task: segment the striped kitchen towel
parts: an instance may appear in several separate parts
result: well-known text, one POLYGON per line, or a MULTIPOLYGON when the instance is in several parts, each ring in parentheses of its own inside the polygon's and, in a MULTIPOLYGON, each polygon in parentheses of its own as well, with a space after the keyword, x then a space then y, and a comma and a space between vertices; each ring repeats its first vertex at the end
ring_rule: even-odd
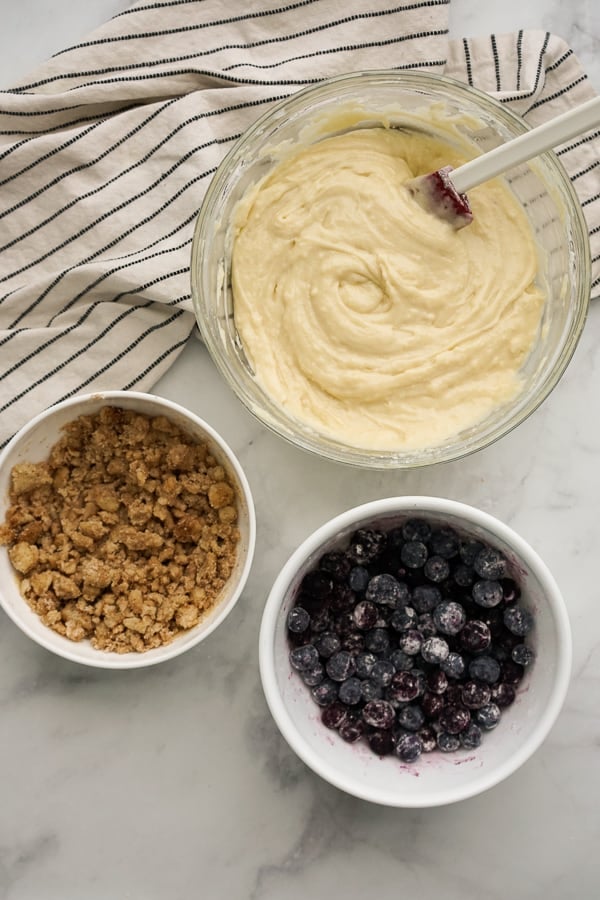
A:
MULTIPOLYGON (((574 54, 560 39, 539 31, 460 41, 448 41, 449 0, 279 0, 167 0, 137 3, 78 44, 56 54, 49 62, 0 95, 0 446, 34 414, 53 403, 82 391, 116 388, 148 390, 176 358, 194 327, 189 281, 189 256, 195 216, 216 166, 238 136, 273 101, 325 77, 355 70, 378 68, 417 68, 447 73, 497 95, 534 124, 594 95, 574 54)), ((569 143, 559 151, 585 207, 592 241, 594 291, 600 284, 600 132, 569 143)))

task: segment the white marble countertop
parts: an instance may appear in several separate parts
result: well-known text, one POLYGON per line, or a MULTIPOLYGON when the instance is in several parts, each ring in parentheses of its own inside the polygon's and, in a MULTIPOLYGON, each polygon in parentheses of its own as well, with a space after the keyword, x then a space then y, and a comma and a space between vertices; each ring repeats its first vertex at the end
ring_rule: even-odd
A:
MULTIPOLYGON (((600 525, 600 418, 596 415, 600 385, 600 305, 594 305, 577 353, 561 383, 540 410, 501 442, 463 461, 411 473, 364 473, 320 461, 283 443, 252 419, 223 384, 201 344, 193 340, 154 390, 193 409, 223 433, 245 465, 255 497, 259 527, 255 562, 245 594, 229 620, 201 647, 161 667, 127 673, 90 670, 62 661, 30 642, 2 614, 0 629, 0 899, 9 900, 303 900, 329 897, 341 900, 409 898, 457 900, 596 899, 600 880, 600 723, 596 692, 600 687, 600 525), (258 676, 257 641, 261 610, 274 576, 295 545, 324 520, 356 503, 398 493, 434 493, 479 505, 517 528, 551 565, 569 606, 574 638, 574 671, 566 707, 543 747, 518 773, 483 796, 438 810, 407 811, 382 808, 347 797, 312 774, 290 751, 268 715, 258 676)), ((124 0, 25 0, 4 4, 0 40, 0 83, 5 85, 128 5, 124 0)), ((593 1, 506 0, 502 3, 452 0, 452 34, 460 37, 534 26, 558 33, 572 46, 600 91, 600 15, 593 1)))

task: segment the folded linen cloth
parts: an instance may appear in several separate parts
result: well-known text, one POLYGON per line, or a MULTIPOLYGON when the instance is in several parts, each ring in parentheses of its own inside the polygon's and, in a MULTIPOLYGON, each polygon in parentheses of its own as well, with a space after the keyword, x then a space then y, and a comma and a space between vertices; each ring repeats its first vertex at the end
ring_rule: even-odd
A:
MULTIPOLYGON (((112 388, 148 390, 175 360, 194 328, 189 281, 189 260, 194 221, 205 190, 218 163, 242 131, 274 101, 323 78, 355 70, 379 68, 420 69, 444 72, 494 94, 534 124, 595 94, 573 53, 560 39, 542 31, 448 41, 449 0, 402 2, 395 0, 239 0, 224 5, 220 0, 170 0, 135 4, 76 45, 59 53, 0 97, 0 446, 36 412, 75 393, 112 388)), ((600 131, 563 146, 559 152, 583 203, 592 241, 594 292, 600 283, 600 131)))

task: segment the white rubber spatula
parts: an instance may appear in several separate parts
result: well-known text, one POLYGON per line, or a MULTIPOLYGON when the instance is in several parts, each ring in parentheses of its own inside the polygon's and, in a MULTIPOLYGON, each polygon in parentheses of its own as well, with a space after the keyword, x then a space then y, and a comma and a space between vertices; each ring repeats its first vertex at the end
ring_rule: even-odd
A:
POLYGON ((408 189, 424 209, 450 222, 457 230, 471 223, 474 218, 467 196, 469 190, 546 151, 573 137, 586 132, 600 125, 600 97, 596 97, 573 109, 533 129, 454 169, 448 166, 429 174, 412 179, 407 184, 408 189))

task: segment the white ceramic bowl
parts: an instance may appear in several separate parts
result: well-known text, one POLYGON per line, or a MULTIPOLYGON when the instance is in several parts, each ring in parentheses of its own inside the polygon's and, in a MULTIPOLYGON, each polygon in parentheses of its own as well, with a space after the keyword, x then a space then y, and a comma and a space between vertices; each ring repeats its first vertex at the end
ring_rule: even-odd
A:
POLYGON ((198 439, 207 441, 216 459, 226 470, 237 490, 240 537, 236 565, 220 599, 200 623, 165 646, 143 652, 117 653, 95 649, 89 641, 73 642, 44 625, 23 598, 5 546, 0 546, 0 602, 6 613, 23 632, 43 647, 69 660, 91 666, 116 669, 130 669, 154 665, 179 655, 200 643, 223 622, 238 601, 248 577, 254 552, 256 527, 253 500, 247 479, 237 459, 227 444, 211 426, 190 411, 168 400, 149 394, 127 391, 107 391, 76 396, 49 408, 37 416, 14 436, 0 456, 0 522, 4 520, 8 504, 8 495, 11 469, 17 463, 42 461, 60 437, 62 427, 79 416, 93 414, 108 404, 152 416, 163 415, 198 439))
POLYGON ((515 531, 487 513, 455 501, 429 497, 397 497, 374 501, 347 511, 321 526, 303 542, 283 567, 272 588, 263 615, 260 636, 260 671, 267 704, 284 738, 303 761, 325 780, 354 796, 380 804, 398 807, 427 807, 445 805, 477 794, 505 779, 523 764, 542 743, 559 714, 568 686, 571 664, 571 635, 565 605, 556 582, 540 557, 515 531), (420 515, 433 522, 444 523, 495 546, 506 554, 522 588, 522 602, 535 614, 535 628, 529 641, 538 656, 520 685, 515 702, 504 711, 496 729, 484 735, 480 748, 445 754, 438 751, 422 755, 416 763, 402 764, 395 756, 381 758, 372 753, 366 744, 346 744, 336 733, 325 728, 308 689, 290 666, 285 622, 303 574, 312 567, 324 552, 344 546, 352 532, 359 527, 391 528, 413 515, 420 515))

